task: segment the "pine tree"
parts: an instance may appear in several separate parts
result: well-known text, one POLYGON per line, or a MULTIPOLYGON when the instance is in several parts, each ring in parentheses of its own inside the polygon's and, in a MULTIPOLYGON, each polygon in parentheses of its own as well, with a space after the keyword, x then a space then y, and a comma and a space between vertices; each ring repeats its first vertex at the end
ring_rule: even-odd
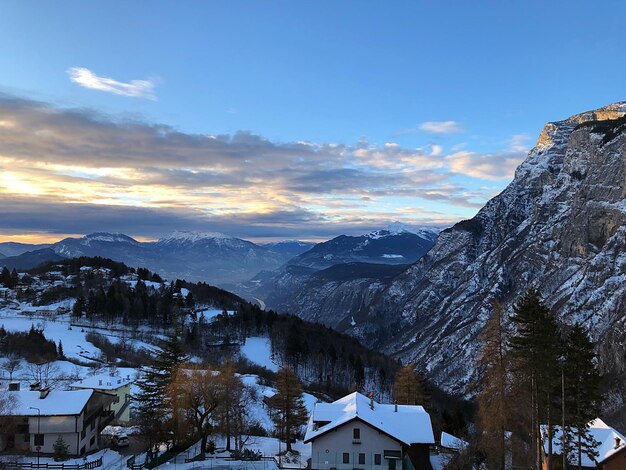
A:
POLYGON ((487 458, 490 469, 504 470, 505 466, 505 454, 506 450, 505 439, 511 402, 510 363, 506 349, 509 336, 509 332, 505 325, 505 320, 501 304, 497 301, 493 307, 492 314, 481 334, 481 353, 477 365, 478 381, 477 408, 478 446, 487 458))
POLYGON ((548 466, 552 452, 552 436, 554 423, 558 421, 558 408, 555 403, 558 396, 560 368, 559 361, 562 351, 560 336, 556 322, 550 310, 543 304, 537 291, 531 288, 514 307, 515 314, 511 319, 516 327, 515 334, 511 337, 510 344, 514 360, 514 373, 516 380, 516 387, 520 392, 525 391, 525 395, 520 393, 519 399, 526 400, 526 407, 520 408, 531 411, 524 416, 520 416, 520 420, 525 422, 526 434, 530 439, 532 465, 539 466, 541 449, 539 428, 544 422, 547 426, 548 450, 548 466))
POLYGON ((275 410, 272 418, 277 428, 279 435, 279 439, 285 439, 287 452, 292 452, 291 441, 296 435, 299 428, 307 422, 307 413, 302 396, 303 391, 302 386, 295 374, 288 367, 282 367, 277 374, 276 383, 277 394, 268 399, 269 406, 275 410))
POLYGON ((53 445, 54 459, 56 461, 60 461, 67 460, 69 453, 69 445, 65 443, 63 438, 60 434, 57 439, 53 445))
POLYGON ((63 349, 62 341, 60 339, 58 345, 57 350, 58 356, 61 358, 65 358, 64 352, 63 349))
POLYGON ((594 364, 595 356, 592 344, 585 329, 581 324, 577 323, 567 337, 565 351, 565 370, 566 408, 566 427, 563 436, 563 447, 570 456, 569 460, 573 460, 581 467, 583 453, 593 460, 598 456, 597 443, 589 431, 589 422, 597 417, 601 396, 599 389, 600 376, 594 364))
POLYGON ((85 299, 81 294, 76 300, 76 301, 73 306, 72 311, 72 315, 76 317, 81 317, 85 309, 85 299))
POLYGON ((143 432, 147 437, 151 446, 163 441, 167 438, 167 433, 175 423, 172 419, 174 412, 171 401, 168 394, 168 390, 176 374, 178 367, 188 359, 183 351, 179 328, 174 328, 169 336, 161 342, 159 351, 153 363, 142 370, 142 376, 137 382, 139 393, 134 398, 139 424, 143 432))

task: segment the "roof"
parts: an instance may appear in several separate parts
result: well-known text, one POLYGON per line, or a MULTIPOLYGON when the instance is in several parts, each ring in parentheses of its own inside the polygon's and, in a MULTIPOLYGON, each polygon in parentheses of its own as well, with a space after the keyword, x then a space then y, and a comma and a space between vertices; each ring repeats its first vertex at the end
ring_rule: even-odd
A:
POLYGON ((90 376, 69 385, 74 388, 105 390, 115 390, 129 384, 134 380, 129 377, 112 376, 109 374, 100 374, 98 375, 90 376))
MULTIPOLYGON (((601 463, 608 459, 617 453, 626 449, 626 439, 623 435, 613 428, 604 423, 599 417, 589 423, 590 429, 590 433, 599 444, 596 448, 598 452, 597 463, 601 463), (620 438, 620 445, 615 447, 616 442, 615 438, 620 438)), ((553 440, 553 453, 561 454, 561 428, 556 426, 554 430, 553 440)), ((582 465, 586 467, 595 467, 596 463, 583 453, 582 458, 582 465)), ((542 435, 546 436, 547 429, 547 425, 541 425, 542 435)), ((544 436, 544 451, 547 452, 548 448, 548 439, 544 436)))
POLYGON ((448 433, 442 431, 440 442, 441 446, 449 449, 453 449, 459 451, 463 450, 468 446, 467 442, 448 433))
POLYGON ((306 443, 329 431, 353 420, 358 419, 366 423, 406 445, 417 444, 434 444, 434 439, 430 417, 421 405, 398 405, 396 413, 394 404, 381 404, 374 401, 374 408, 370 408, 370 399, 361 393, 355 392, 331 403, 316 403, 308 424, 304 442, 306 443), (316 423, 328 423, 318 427, 316 423))
POLYGON ((91 390, 79 390, 69 391, 51 390, 45 399, 40 399, 40 391, 35 391, 24 390, 18 391, 7 392, 7 397, 14 397, 16 401, 15 405, 10 408, 9 414, 17 416, 36 416, 40 413, 35 409, 30 409, 29 407, 39 408, 41 416, 74 415, 79 415, 85 407, 95 391, 91 390))

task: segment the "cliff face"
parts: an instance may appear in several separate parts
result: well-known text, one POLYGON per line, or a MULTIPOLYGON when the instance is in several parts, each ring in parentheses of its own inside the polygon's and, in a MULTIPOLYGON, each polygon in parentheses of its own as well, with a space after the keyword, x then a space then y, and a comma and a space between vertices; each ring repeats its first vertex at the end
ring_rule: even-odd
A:
POLYGON ((502 193, 494 198, 472 219, 461 222, 441 233, 430 252, 393 280, 362 315, 354 333, 406 361, 414 361, 425 365, 440 384, 452 391, 464 391, 477 353, 477 337, 489 315, 493 299, 500 298, 507 309, 531 286, 536 287, 561 321, 570 324, 580 320, 588 327, 599 346, 600 364, 604 371, 619 373, 626 369, 622 343, 626 336, 625 317, 626 281, 626 102, 616 104, 546 125, 535 147, 517 170, 514 180, 502 193), (393 337, 381 332, 384 324, 394 326, 393 337))

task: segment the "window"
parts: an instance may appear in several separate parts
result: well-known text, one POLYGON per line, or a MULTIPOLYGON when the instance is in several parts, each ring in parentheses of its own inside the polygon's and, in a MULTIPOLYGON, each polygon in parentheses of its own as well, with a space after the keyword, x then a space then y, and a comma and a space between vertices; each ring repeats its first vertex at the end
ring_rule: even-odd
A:
POLYGON ((349 458, 350 454, 348 453, 343 453, 343 463, 345 464, 349 464, 349 458))
POLYGON ((34 437, 34 445, 37 446, 44 446, 44 434, 35 434, 34 437))
POLYGON ((375 454, 374 457, 374 465, 381 465, 381 454, 375 454))
POLYGON ((25 443, 29 443, 30 441, 30 434, 26 433, 25 435, 24 433, 24 441, 25 443))
POLYGON ((90 446, 93 446, 95 443, 95 439, 96 439, 94 435, 90 440, 90 446))
POLYGON ((356 440, 360 440, 360 428, 353 428, 353 439, 356 440))
POLYGON ((359 453, 358 456, 358 461, 359 465, 364 465, 365 463, 365 453, 359 453))

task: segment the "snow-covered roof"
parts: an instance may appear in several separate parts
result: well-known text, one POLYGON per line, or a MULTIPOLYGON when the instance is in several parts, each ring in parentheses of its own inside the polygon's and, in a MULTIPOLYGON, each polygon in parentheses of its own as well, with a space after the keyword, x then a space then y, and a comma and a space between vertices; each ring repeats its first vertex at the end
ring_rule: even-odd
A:
POLYGON ((29 407, 39 408, 42 416, 69 415, 79 415, 82 411, 95 391, 91 390, 80 390, 68 391, 52 390, 45 398, 41 399, 39 391, 34 391, 25 390, 19 391, 7 392, 8 396, 15 398, 15 402, 11 408, 8 414, 18 416, 36 416, 39 414, 37 410, 29 407))
POLYGON ((76 388, 86 389, 109 390, 114 390, 125 386, 134 381, 130 376, 125 377, 113 376, 109 374, 100 374, 98 375, 90 376, 71 384, 71 387, 76 388))
POLYGON ((460 451, 464 449, 468 446, 467 442, 448 433, 442 431, 440 442, 441 446, 443 447, 460 451))
POLYGON ((374 408, 370 408, 370 399, 361 393, 355 392, 331 403, 316 403, 308 424, 305 439, 305 443, 310 441, 329 431, 355 419, 358 419, 387 434, 393 438, 407 445, 422 443, 429 444, 434 443, 434 439, 430 417, 422 406, 412 405, 398 405, 396 412, 394 404, 381 404, 374 401, 374 408), (317 428, 318 423, 327 423, 317 428))
MULTIPOLYGON (((599 444, 596 448, 598 454, 597 463, 603 462, 618 452, 623 451, 626 447, 626 439, 623 435, 613 428, 604 423, 599 417, 589 423, 590 428, 589 430, 591 435, 599 444), (620 444, 616 448, 616 438, 619 439, 620 444)), ((553 432, 553 453, 557 454, 561 454, 561 428, 557 426, 553 432)), ((582 466, 596 468, 596 463, 583 453, 582 458, 582 466)), ((541 429, 543 437, 544 451, 548 452, 547 426, 542 424, 541 429)))

